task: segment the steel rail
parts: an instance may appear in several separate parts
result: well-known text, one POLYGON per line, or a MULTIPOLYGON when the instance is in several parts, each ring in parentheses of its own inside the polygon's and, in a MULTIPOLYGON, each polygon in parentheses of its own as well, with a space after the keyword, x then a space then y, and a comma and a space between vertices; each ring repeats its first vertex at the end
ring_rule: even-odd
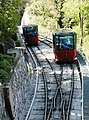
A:
MULTIPOLYGON (((69 120, 70 111, 72 102, 72 98, 73 94, 74 84, 73 80, 74 78, 73 79, 74 75, 74 70, 71 71, 73 72, 71 78, 72 76, 71 80, 72 78, 72 83, 71 87, 72 85, 71 89, 69 101, 69 107, 68 105, 67 115, 65 112, 65 100, 63 100, 63 98, 61 88, 60 89, 61 97, 61 101, 63 101, 62 104, 61 108, 62 107, 63 116, 62 119, 65 120, 69 120)), ((47 119, 48 120, 50 119, 51 111, 52 113, 53 105, 52 104, 55 103, 57 95, 57 94, 56 92, 54 99, 52 100, 51 106, 47 119)), ((47 43, 43 41, 40 41, 43 43, 49 46, 50 47, 52 46, 47 43)), ((81 79, 81 74, 80 77, 81 79)), ((51 42, 50 40, 49 42, 51 42)), ((73 67, 72 66, 72 68, 73 68, 73 67)), ((79 71, 79 68, 78 69, 79 71)), ((62 78, 61 79, 62 81, 62 78)), ((57 91, 57 90, 56 89, 56 91, 57 91)))
MULTIPOLYGON (((41 42, 45 44, 51 48, 52 48, 52 46, 45 42, 41 40, 38 40, 41 42)), ((51 43, 52 45, 52 42, 47 40, 45 40, 51 43)))
POLYGON ((28 49, 29 52, 33 60, 36 67, 37 72, 36 77, 36 82, 34 95, 29 109, 26 116, 25 120, 28 120, 32 109, 32 105, 33 106, 36 95, 38 84, 38 76, 39 72, 37 68, 38 66, 36 61, 30 49, 28 49))
MULTIPOLYGON (((44 82, 45 90, 45 99, 46 97, 45 102, 45 107, 44 120, 46 120, 47 116, 47 101, 48 103, 47 97, 47 93, 48 95, 47 90, 47 84, 45 75, 44 68, 42 72, 44 82)), ((35 54, 35 52, 34 54, 40 66, 42 66, 40 62, 35 54)), ((32 48, 31 49, 34 53, 33 49, 32 48)))
MULTIPOLYGON (((71 91, 70 91, 69 104, 67 108, 67 115, 65 111, 65 106, 66 106, 66 104, 65 101, 63 99, 61 101, 64 101, 61 103, 61 105, 64 105, 61 107, 63 111, 63 117, 62 120, 69 120, 69 117, 70 117, 71 105, 72 104, 72 96, 73 96, 73 92, 74 92, 74 70, 73 70, 73 67, 71 67, 72 68, 72 76, 71 76, 72 77, 71 80, 73 81, 71 82, 71 91)), ((82 78, 82 71, 81 71, 81 66, 79 62, 78 59, 75 59, 74 63, 76 63, 77 68, 79 73, 79 76, 80 76, 80 83, 81 83, 81 86, 82 86, 82 79, 84 79, 82 78)), ((50 47, 52 48, 52 46, 48 44, 47 42, 45 42, 45 40, 43 41, 42 40, 40 42, 42 42, 48 45, 50 47)), ((53 43, 50 41, 49 40, 46 40, 47 41, 51 43, 53 43)), ((54 106, 55 106, 55 99, 53 103, 54 103, 54 106)), ((61 91, 61 94, 62 94, 62 91, 61 91)), ((82 87, 81 88, 82 89, 82 87)), ((61 89, 60 89, 61 90, 61 89)), ((62 95, 61 95, 62 96, 62 95)), ((50 114, 50 113, 49 113, 50 114)), ((49 118, 49 117, 48 117, 49 118)), ((49 120, 49 119, 48 120, 49 120)))
POLYGON ((50 117, 53 109, 55 109, 55 106, 57 105, 55 105, 58 93, 60 93, 60 100, 61 98, 60 108, 62 108, 63 100, 62 102, 63 98, 61 88, 61 83, 62 79, 63 69, 61 67, 61 77, 60 84, 58 84, 58 86, 55 92, 55 95, 53 99, 52 100, 50 109, 49 113, 47 117, 47 120, 50 120, 50 117))
POLYGON ((52 39, 41 35, 39 35, 39 38, 49 40, 47 41, 52 41, 52 39))
MULTIPOLYGON (((45 58, 48 62, 51 68, 54 73, 55 78, 57 83, 57 87, 58 86, 55 92, 55 95, 52 100, 49 112, 47 118, 47 120, 49 120, 53 109, 54 109, 53 106, 55 107, 55 103, 57 102, 55 102, 57 97, 58 92, 60 92, 60 96, 62 100, 63 98, 61 88, 61 83, 62 79, 63 69, 62 70, 63 66, 61 66, 61 77, 60 84, 57 82, 59 82, 57 76, 56 78, 56 73, 54 69, 49 61, 46 57, 42 52, 41 50, 41 52, 45 57, 45 58)), ((52 48, 52 46, 45 42, 43 41, 39 41, 41 42, 52 48)), ((50 40, 49 42, 51 42, 50 40)), ((39 50, 39 47, 38 48, 39 50)))
MULTIPOLYGON (((42 50, 41 52, 49 64, 52 70, 57 83, 58 88, 56 90, 56 94, 57 94, 59 90, 59 86, 60 87, 58 83, 58 78, 57 80, 56 74, 51 64, 44 54, 43 54, 42 50)), ((45 115, 46 113, 46 118, 48 118, 44 120, 48 120, 51 114, 52 110, 53 106, 52 108, 54 102, 53 98, 52 100, 50 110, 48 114, 48 117, 47 115, 47 110, 46 112, 47 108, 46 107, 45 113, 46 111, 45 115)), ((57 95, 55 95, 54 99, 56 99, 56 97, 57 95)), ((37 47, 39 50, 41 49, 37 46, 37 47)), ((48 45, 48 44, 47 43, 47 45, 48 45)))
POLYGON ((66 120, 70 120, 69 119, 71 108, 72 101, 74 89, 74 71, 73 64, 71 64, 72 71, 71 80, 71 88, 70 95, 68 108, 66 118, 66 120))
MULTIPOLYGON (((45 111, 44 120, 50 120, 50 117, 53 109, 55 108, 57 95, 60 90, 61 96, 61 100, 60 107, 62 110, 62 116, 63 114, 62 120, 69 120, 71 108, 72 100, 74 85, 74 81, 73 83, 74 75, 74 70, 72 70, 72 73, 71 78, 72 76, 71 81, 72 79, 71 86, 71 91, 70 92, 68 106, 66 111, 65 110, 66 102, 63 98, 62 93, 63 95, 62 90, 60 87, 62 86, 60 86, 61 84, 62 83, 58 84, 58 86, 56 90, 55 95, 52 100, 51 103, 50 109, 48 114, 47 112, 47 102, 46 103, 45 105, 46 107, 45 106, 45 111), (67 113, 65 112, 67 111, 67 113)), ((40 41, 46 44, 50 47, 52 46, 48 44, 42 41, 40 41)), ((52 66, 52 70, 53 70, 55 75, 53 76, 56 76, 56 74, 52 66)), ((47 98, 47 93, 46 95, 46 101, 47 101, 48 101, 47 98)), ((47 87, 47 83, 45 83, 45 88, 46 86, 47 87)), ((51 63, 49 61, 48 62, 51 66, 51 63)), ((41 50, 41 53, 45 56, 42 52, 41 50)), ((81 71, 79 69, 78 67, 78 71, 81 71)), ((47 88, 46 88, 46 92, 47 92, 47 88)), ((46 60, 48 60, 47 57, 46 60)), ((45 76, 44 79, 46 79, 45 76)), ((80 77, 81 79, 81 74, 80 77)), ((61 72, 63 72, 62 70, 61 72)), ((62 80, 62 77, 61 78, 62 80)))

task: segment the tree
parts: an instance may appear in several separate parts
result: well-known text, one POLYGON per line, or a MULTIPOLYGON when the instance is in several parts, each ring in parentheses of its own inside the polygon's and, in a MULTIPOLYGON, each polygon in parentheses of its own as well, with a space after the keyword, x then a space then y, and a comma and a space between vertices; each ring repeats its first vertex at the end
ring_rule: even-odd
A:
POLYGON ((65 1, 66 0, 54 0, 54 5, 57 11, 57 22, 61 29, 62 28, 64 27, 63 24, 62 20, 64 16, 64 12, 62 11, 63 5, 65 1))
POLYGON ((81 46, 83 43, 83 39, 85 34, 88 33, 89 33, 89 16, 88 12, 89 8, 89 1, 87 0, 44 0, 46 1, 42 0, 43 1, 39 0, 28 0, 30 1, 29 4, 28 9, 26 9, 30 14, 30 23, 34 23, 34 21, 39 25, 41 25, 47 28, 47 26, 50 26, 50 29, 54 29, 58 27, 63 28, 63 27, 68 28, 74 29, 76 31, 77 29, 78 37, 79 35, 81 46), (32 18, 33 16, 33 20, 32 18))
POLYGON ((28 6, 26 8, 27 13, 28 11, 30 18, 29 16, 30 22, 28 23, 36 23, 40 25, 38 26, 44 26, 47 30, 47 28, 51 30, 56 28, 58 27, 62 28, 63 26, 62 22, 63 16, 62 8, 64 1, 65 0, 44 0, 46 1, 42 0, 28 0, 30 1, 28 6))
POLYGON ((81 46, 83 44, 84 30, 84 26, 85 22, 87 19, 88 18, 89 20, 88 13, 89 4, 88 0, 66 0, 66 1, 63 6, 63 10, 65 14, 64 20, 64 24, 67 23, 67 27, 73 27, 74 25, 77 26, 79 25, 80 27, 80 33, 81 41, 80 39, 81 43, 81 46))
POLYGON ((47 28, 50 29, 48 28, 52 29, 55 28, 55 24, 56 18, 55 20, 56 14, 56 10, 54 6, 52 1, 50 0, 46 0, 44 1, 42 0, 43 1, 39 0, 35 1, 37 0, 33 1, 35 2, 30 2, 28 6, 27 6, 25 10, 26 10, 27 14, 28 12, 30 17, 29 18, 29 23, 32 24, 34 23, 40 25, 38 26, 43 27, 47 29, 47 28))
MULTIPOLYGON (((19 12, 18 11, 22 2, 21 0, 2 0, 0 3, 0 42, 7 44, 8 42, 9 44, 14 42, 10 42, 14 40, 11 40, 11 36, 14 35, 15 31, 16 33, 17 27, 17 23, 19 22, 20 18, 19 12)), ((12 45, 13 47, 13 44, 12 45)))

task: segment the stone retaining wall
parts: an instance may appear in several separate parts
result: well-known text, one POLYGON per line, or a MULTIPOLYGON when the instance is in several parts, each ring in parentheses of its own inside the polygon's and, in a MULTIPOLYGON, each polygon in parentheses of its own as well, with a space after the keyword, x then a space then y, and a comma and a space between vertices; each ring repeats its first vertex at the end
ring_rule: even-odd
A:
POLYGON ((33 91, 33 89, 31 85, 32 80, 31 79, 31 66, 28 66, 32 64, 30 64, 28 65, 29 60, 27 60, 27 54, 23 54, 25 53, 25 49, 23 47, 19 47, 14 50, 10 50, 7 52, 12 53, 16 53, 15 63, 10 75, 6 81, 8 81, 8 83, 4 83, 3 85, 0 85, 0 120, 24 120, 30 105, 29 99, 33 96, 32 95, 31 91, 33 91), (8 117, 7 115, 8 113, 8 117))
POLYGON ((13 68, 13 73, 11 78, 10 81, 9 91, 9 95, 11 106, 12 112, 14 119, 15 120, 24 120, 26 113, 26 112, 28 109, 28 107, 25 107, 29 105, 28 100, 29 102, 29 94, 30 94, 29 92, 31 89, 30 85, 31 87, 30 81, 31 83, 30 78, 31 78, 30 71, 28 71, 28 70, 26 62, 27 62, 24 56, 24 51, 20 49, 18 49, 18 53, 19 53, 17 57, 18 58, 19 58, 17 63, 14 69, 13 68))
POLYGON ((0 83, 0 120, 10 120, 7 114, 6 113, 5 107, 4 96, 2 86, 0 83))

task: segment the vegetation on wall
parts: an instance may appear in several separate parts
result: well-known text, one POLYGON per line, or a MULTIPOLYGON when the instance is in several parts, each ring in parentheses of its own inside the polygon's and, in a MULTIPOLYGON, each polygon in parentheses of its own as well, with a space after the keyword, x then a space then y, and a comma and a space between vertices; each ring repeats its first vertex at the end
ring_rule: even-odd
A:
POLYGON ((22 46, 21 45, 21 44, 20 40, 16 40, 15 42, 15 46, 18 47, 22 46))
MULTIPOLYGON (((6 53, 9 48, 15 47, 15 45, 18 46, 20 46, 20 42, 21 41, 17 40, 16 36, 17 28, 18 30, 17 26, 19 22, 20 23, 21 18, 20 11, 20 6, 25 3, 22 2, 22 0, 1 0, 0 3, 0 45, 3 45, 4 52, 6 53)), ((13 65, 14 57, 14 55, 0 54, 0 83, 2 83, 8 79, 5 78, 7 78, 9 73, 10 73, 12 65, 13 65)), ((1 50, 0 52, 1 54, 3 50, 2 49, 1 47, 0 50, 1 50)))
POLYGON ((3 83, 6 78, 10 72, 14 61, 14 55, 7 55, 3 54, 5 55, 1 54, 0 55, 0 83, 3 83))

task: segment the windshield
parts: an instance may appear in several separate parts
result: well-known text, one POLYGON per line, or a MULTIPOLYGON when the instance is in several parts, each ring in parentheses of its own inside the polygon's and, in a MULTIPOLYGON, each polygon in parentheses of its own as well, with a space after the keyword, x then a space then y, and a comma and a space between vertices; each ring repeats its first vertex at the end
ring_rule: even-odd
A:
POLYGON ((24 32, 25 35, 37 35, 38 33, 36 28, 32 28, 30 27, 28 28, 24 28, 23 32, 24 32))
POLYGON ((73 49, 73 36, 56 36, 56 41, 55 39, 57 49, 73 49))
POLYGON ((63 36, 65 37, 60 37, 60 46, 64 49, 72 49, 73 47, 73 36, 63 36))

